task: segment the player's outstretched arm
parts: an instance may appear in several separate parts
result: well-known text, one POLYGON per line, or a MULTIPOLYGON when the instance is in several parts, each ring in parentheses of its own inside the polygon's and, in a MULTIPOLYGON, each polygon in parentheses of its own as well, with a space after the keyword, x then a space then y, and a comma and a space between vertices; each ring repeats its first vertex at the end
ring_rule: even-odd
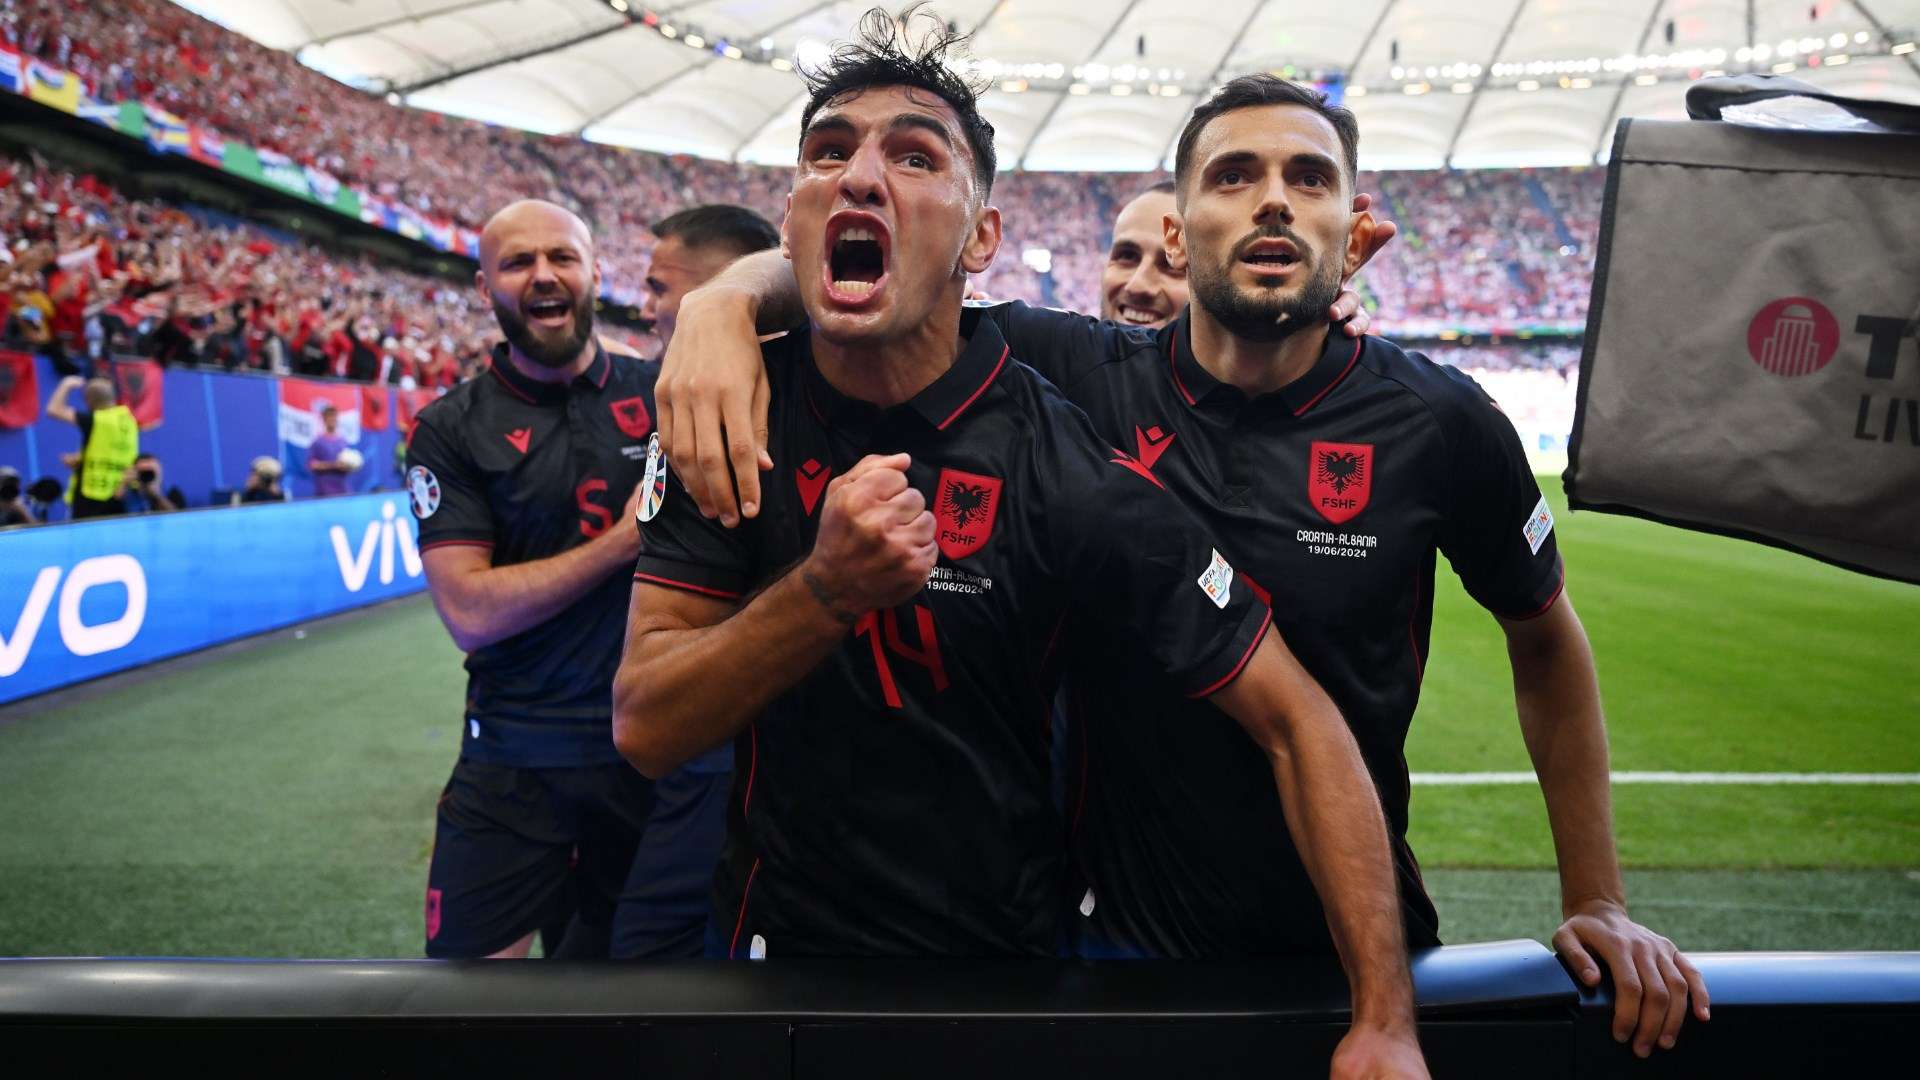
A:
POLYGON ((1602 962, 1614 981, 1616 1005, 1611 1034, 1644 1058, 1656 1047, 1672 1048, 1690 1009, 1701 1022, 1709 1019, 1709 997, 1703 978, 1673 942, 1629 918, 1611 822, 1609 761, 1606 731, 1591 646, 1565 592, 1543 614, 1527 620, 1499 619, 1507 640, 1520 724, 1546 803, 1560 874, 1564 922, 1553 937, 1554 946, 1577 979, 1590 987, 1600 984, 1602 962))
POLYGON ((1241 724, 1270 758, 1289 831, 1323 903, 1334 942, 1352 987, 1353 1024, 1334 1057, 1334 1077, 1426 1077, 1418 1042, 1400 906, 1383 813, 1359 749, 1336 706, 1287 649, 1276 631, 1267 634, 1239 676, 1209 699, 1241 724))
POLYGON ((614 684, 614 738, 619 751, 641 772, 655 779, 736 734, 782 693, 800 681, 835 648, 862 614, 905 602, 923 588, 935 561, 934 521, 922 495, 906 482, 907 454, 868 457, 829 484, 813 549, 806 559, 736 611, 734 604, 666 587, 635 583, 625 647, 614 684))
POLYGON ((640 549, 635 516, 639 494, 637 489, 621 515, 598 538, 549 558, 503 566, 493 566, 491 545, 461 545, 430 547, 421 553, 430 593, 437 612, 460 650, 469 653, 524 631, 551 619, 615 573, 629 570, 640 549))
POLYGON ((781 252, 770 250, 737 258, 710 281, 684 296, 655 390, 661 442, 682 483, 705 517, 718 518, 729 527, 758 513, 760 472, 773 468, 767 449, 768 386, 757 335, 798 326, 806 318, 790 264, 781 252))
POLYGON ((71 392, 77 387, 83 385, 84 381, 80 376, 72 375, 62 378, 56 385, 43 408, 48 417, 57 421, 67 423, 75 423, 76 413, 69 400, 71 392))

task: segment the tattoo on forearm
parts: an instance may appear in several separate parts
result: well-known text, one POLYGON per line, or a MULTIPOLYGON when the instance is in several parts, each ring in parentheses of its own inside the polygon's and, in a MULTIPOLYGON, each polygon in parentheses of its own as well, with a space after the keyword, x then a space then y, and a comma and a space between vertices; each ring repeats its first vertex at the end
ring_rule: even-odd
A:
POLYGON ((803 567, 800 571, 801 580, 815 600, 832 616, 837 620, 850 625, 858 620, 858 615, 846 611, 839 606, 836 594, 823 583, 809 570, 803 567))

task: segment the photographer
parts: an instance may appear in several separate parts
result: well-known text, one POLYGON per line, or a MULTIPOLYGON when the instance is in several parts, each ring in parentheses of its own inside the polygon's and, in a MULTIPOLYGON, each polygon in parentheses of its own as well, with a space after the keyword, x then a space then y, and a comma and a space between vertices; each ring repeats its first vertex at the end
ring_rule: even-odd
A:
POLYGON ((141 453, 128 471, 126 493, 121 497, 127 513, 168 512, 184 508, 186 499, 178 487, 163 489, 161 464, 156 456, 150 453, 141 453))
POLYGON ((0 528, 34 524, 38 521, 22 500, 22 484, 19 472, 10 466, 0 466, 0 528))
POLYGON ((263 455, 252 460, 250 473, 244 486, 234 497, 235 504, 245 504, 286 501, 286 494, 280 483, 283 469, 279 460, 271 456, 263 455))

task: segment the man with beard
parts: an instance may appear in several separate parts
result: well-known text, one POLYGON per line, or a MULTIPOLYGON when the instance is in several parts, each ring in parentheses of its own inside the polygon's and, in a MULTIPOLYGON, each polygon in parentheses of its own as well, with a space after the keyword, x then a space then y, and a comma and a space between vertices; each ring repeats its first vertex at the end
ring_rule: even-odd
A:
MULTIPOLYGON (((1589 986, 1611 971, 1617 998, 1612 1034, 1643 1056, 1673 1044, 1687 1014, 1707 1019, 1707 988, 1674 944, 1629 918, 1612 832, 1606 734, 1591 649, 1564 589, 1552 518, 1511 425, 1471 379, 1374 336, 1356 341, 1331 332, 1326 312, 1375 239, 1371 216, 1352 210, 1359 130, 1352 113, 1313 91, 1268 75, 1236 78, 1194 113, 1176 146, 1176 207, 1162 234, 1170 267, 1186 268, 1194 304, 1155 334, 1015 303, 985 309, 1019 354, 1087 411, 1102 435, 1133 454, 1216 532, 1237 569, 1271 591, 1276 625, 1341 708, 1360 744, 1392 825, 1408 941, 1436 944, 1438 920, 1407 842, 1409 790, 1404 748, 1428 652, 1436 556, 1444 552, 1471 596, 1495 615, 1507 638, 1521 729, 1541 782, 1559 863, 1564 921, 1552 940, 1572 971, 1589 986)), ((1332 944, 1254 748, 1225 716, 1182 697, 1145 666, 1113 663, 1112 650, 1076 653, 1069 693, 1087 764, 1073 794, 1075 848, 1088 879, 1081 939, 1087 955, 1188 957, 1324 951, 1332 944)), ((795 286, 771 260, 747 259, 686 300, 660 388, 663 435, 676 459, 700 462, 686 487, 725 523, 754 513, 762 495, 754 465, 765 428, 745 404, 764 400, 752 334, 796 321, 795 286), (741 482, 739 511, 726 469, 730 462, 741 482)))
POLYGON ((1176 210, 1173 181, 1160 181, 1130 200, 1115 218, 1109 250, 1101 281, 1101 318, 1129 326, 1157 328, 1172 320, 1189 302, 1186 267, 1174 267, 1163 245, 1163 219, 1176 210))
POLYGON ((994 320, 960 303, 967 276, 988 266, 1000 242, 999 212, 987 202, 994 176, 992 129, 944 57, 953 36, 938 21, 919 46, 881 9, 862 19, 862 36, 812 72, 783 237, 811 325, 765 346, 773 405, 769 445, 782 469, 757 520, 732 532, 706 520, 651 455, 626 650, 615 683, 615 739, 630 761, 654 776, 731 737, 740 760, 725 853, 716 876, 712 952, 738 957, 829 955, 1056 955, 1066 854, 1049 784, 1046 718, 1062 650, 1097 624, 1133 642, 1132 655, 1186 695, 1218 704, 1262 761, 1278 812, 1262 826, 1295 835, 1352 987, 1353 1023, 1335 1056, 1334 1075, 1422 1076, 1384 823, 1352 734, 1267 624, 1265 606, 1143 464, 1102 444, 1082 415, 1011 353, 994 320))
MULTIPOLYGON (((1168 180, 1155 183, 1127 202, 1116 216, 1101 284, 1101 318, 1121 325, 1157 329, 1172 321, 1188 304, 1189 294, 1186 267, 1174 265, 1164 245, 1164 220, 1177 211, 1175 182, 1168 180)), ((1365 335, 1372 321, 1356 293, 1344 289, 1327 314, 1330 322, 1339 326, 1346 337, 1355 338, 1365 335)), ((1390 241, 1396 230, 1392 222, 1380 221, 1369 243, 1366 262, 1390 241)), ((1352 210, 1357 214, 1370 210, 1371 197, 1363 192, 1355 197, 1352 210)))
POLYGON ((431 597, 466 662, 469 680, 459 760, 440 800, 426 899, 426 953, 434 957, 525 956, 535 931, 574 916, 559 956, 605 956, 614 907, 649 812, 651 786, 619 757, 610 734, 610 698, 639 540, 634 499, 651 432, 652 365, 610 356, 594 342, 592 310, 600 281, 588 228, 575 214, 550 203, 524 200, 498 212, 483 231, 476 287, 491 305, 507 341, 495 348, 489 373, 462 384, 421 411, 411 437, 407 480, 431 597))

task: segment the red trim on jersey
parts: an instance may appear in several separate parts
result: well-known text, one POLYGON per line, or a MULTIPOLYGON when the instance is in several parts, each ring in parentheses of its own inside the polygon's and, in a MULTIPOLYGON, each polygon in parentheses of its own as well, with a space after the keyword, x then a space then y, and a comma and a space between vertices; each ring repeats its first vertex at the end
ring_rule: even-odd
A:
POLYGON ((1271 623, 1272 616, 1270 608, 1265 612, 1262 622, 1253 639, 1240 659, 1233 669, 1214 684, 1200 691, 1186 695, 1191 698, 1207 698, 1235 680, 1250 660, 1255 650, 1263 639, 1267 630, 1271 623))
POLYGON ((945 420, 938 424, 936 429, 943 431, 982 395, 993 382, 1003 367, 1010 353, 1010 346, 1004 346, 1001 356, 978 389, 955 409, 945 420))
POLYGON ((751 869, 748 880, 744 889, 739 913, 736 922, 736 927, 729 945, 728 958, 732 959, 736 958, 738 938, 743 927, 752 885, 761 860, 757 857, 751 869))
MULTIPOLYGON (((536 400, 513 385, 509 379, 499 371, 498 364, 489 364, 488 369, 501 384, 516 396, 531 404, 537 404, 536 400)), ((511 363, 510 357, 505 362, 511 363)))
POLYGON ((1041 658, 1041 668, 1045 668, 1051 657, 1067 618, 1067 614, 1063 612, 1050 634, 1041 658))
POLYGON ((1302 415, 1313 407, 1333 389, 1342 382, 1352 369, 1361 355, 1363 339, 1355 338, 1353 354, 1347 364, 1335 378, 1293 413, 1296 417, 1302 415))
POLYGON ((739 600, 743 594, 700 586, 689 583, 636 571, 633 580, 656 584, 726 600, 739 600))
POLYGON ((749 725, 750 741, 750 760, 749 775, 745 790, 742 809, 743 820, 749 811, 757 772, 757 723, 749 725))
POLYGON ((1174 384, 1189 406, 1197 405, 1196 399, 1185 386, 1179 375, 1177 368, 1177 357, 1179 337, 1177 331, 1172 337, 1168 355, 1169 359, 1169 368, 1174 384))
POLYGON ((1561 568, 1559 581, 1551 597, 1542 605, 1529 613, 1517 615, 1503 615, 1503 617, 1513 621, 1528 621, 1544 614, 1553 607, 1564 590, 1565 582, 1564 563, 1561 568))
POLYGON ((417 550, 421 552, 443 547, 460 546, 470 546, 491 548, 495 545, 490 541, 455 539, 448 539, 418 545, 417 550))

